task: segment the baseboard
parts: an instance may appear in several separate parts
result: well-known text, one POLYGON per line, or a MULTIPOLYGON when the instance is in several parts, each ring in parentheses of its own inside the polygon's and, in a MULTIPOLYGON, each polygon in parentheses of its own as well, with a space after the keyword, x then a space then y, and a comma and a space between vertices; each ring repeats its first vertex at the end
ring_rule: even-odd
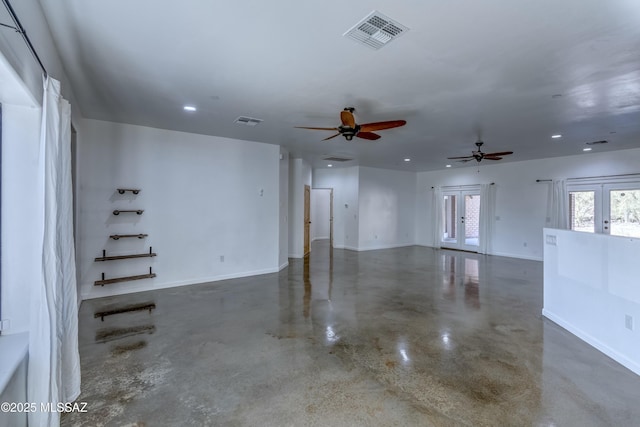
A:
POLYGON ((499 256, 513 258, 529 260, 536 261, 543 261, 543 260, 542 256, 538 257, 532 256, 520 255, 508 253, 497 252, 493 252, 489 254, 486 255, 488 255, 499 256))
POLYGON ((327 237, 316 237, 312 239, 312 242, 314 242, 318 240, 328 240, 330 239, 329 236, 325 236, 327 237))
POLYGON ((278 268, 265 269, 243 272, 192 279, 181 281, 158 283, 151 285, 146 284, 143 286, 132 286, 119 288, 114 286, 103 288, 93 287, 90 292, 82 292, 81 295, 82 300, 86 300, 111 296, 120 295, 164 289, 185 286, 195 285, 232 279, 254 276, 280 272, 278 268))
POLYGON ((574 326, 555 314, 545 309, 542 310, 542 315, 598 350, 635 373, 640 376, 640 363, 633 360, 623 354, 608 346, 589 334, 574 326))
POLYGON ((391 249, 404 247, 415 246, 415 244, 413 243, 405 243, 401 244, 381 245, 380 245, 364 247, 358 247, 360 248, 354 250, 363 251, 380 250, 387 249, 391 249))
POLYGON ((287 267, 288 267, 289 263, 288 261, 286 262, 281 265, 280 266, 278 270, 279 271, 281 271, 287 267))

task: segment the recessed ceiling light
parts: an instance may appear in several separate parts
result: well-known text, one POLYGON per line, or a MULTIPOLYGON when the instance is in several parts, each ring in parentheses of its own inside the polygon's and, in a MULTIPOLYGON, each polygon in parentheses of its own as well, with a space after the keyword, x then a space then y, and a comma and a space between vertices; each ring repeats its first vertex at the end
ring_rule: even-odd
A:
POLYGON ((560 134, 554 134, 556 135, 552 135, 551 138, 556 139, 560 138, 563 136, 560 134))
POLYGON ((332 164, 328 164, 327 167, 332 167, 333 165, 332 164))
POLYGON ((447 164, 446 167, 449 168, 452 166, 449 164, 447 164))
POLYGON ((192 112, 196 111, 196 107, 194 106, 186 105, 182 108, 186 111, 192 112))
POLYGON ((404 162, 409 162, 412 160, 410 158, 406 158, 405 157, 404 162))
POLYGON ((585 151, 590 151, 593 149, 589 147, 585 148, 583 148, 583 151, 587 152, 585 151))

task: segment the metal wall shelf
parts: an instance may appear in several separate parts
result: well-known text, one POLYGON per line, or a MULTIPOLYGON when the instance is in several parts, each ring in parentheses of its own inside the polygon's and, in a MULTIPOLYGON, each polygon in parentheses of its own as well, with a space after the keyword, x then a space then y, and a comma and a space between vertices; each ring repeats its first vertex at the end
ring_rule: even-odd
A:
POLYGON ((152 272, 152 266, 149 269, 149 274, 130 276, 121 277, 109 279, 105 279, 104 273, 102 273, 102 279, 94 282, 94 286, 102 286, 110 284, 138 280, 146 279, 151 278, 155 278, 156 274, 152 272))
POLYGON ((95 261, 107 261, 118 260, 138 258, 149 257, 154 257, 158 255, 152 251, 152 247, 150 247, 148 253, 132 254, 126 255, 110 256, 106 256, 106 250, 103 250, 103 256, 95 258, 95 261))
POLYGON ((145 211, 141 209, 135 209, 133 210, 115 210, 113 211, 113 215, 118 215, 121 213, 135 213, 138 215, 143 215, 141 214, 145 211))
POLYGON ((121 238, 137 238, 142 239, 148 236, 148 234, 130 234, 120 235, 116 234, 114 235, 110 235, 109 237, 114 240, 118 240, 121 238))
POLYGON ((118 188, 117 190, 119 194, 123 194, 126 192, 130 192, 137 195, 142 190, 138 189, 118 188))

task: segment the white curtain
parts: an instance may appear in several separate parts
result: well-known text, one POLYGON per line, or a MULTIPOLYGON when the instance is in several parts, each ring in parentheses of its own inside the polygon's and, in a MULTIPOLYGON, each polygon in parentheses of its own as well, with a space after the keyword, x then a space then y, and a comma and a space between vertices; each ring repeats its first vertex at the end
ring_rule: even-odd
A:
POLYGON ((480 189, 480 202, 479 225, 479 245, 478 252, 484 254, 490 254, 492 250, 492 245, 494 230, 495 208, 495 193, 496 195, 495 185, 487 184, 481 184, 480 189))
POLYGON ((568 229, 568 196, 565 179, 552 180, 549 188, 547 214, 547 226, 551 228, 564 229, 568 229))
MULTIPOLYGON (((73 242, 71 164, 71 128, 70 105, 61 95, 59 82, 46 76, 44 86, 40 146, 40 165, 44 171, 44 229, 42 259, 43 281, 32 289, 32 306, 29 345, 28 402, 73 402, 80 393, 80 366, 78 348, 78 311, 76 287, 75 251, 73 242)), ((29 413, 29 427, 59 426, 59 414, 55 412, 36 412, 29 413)))
POLYGON ((443 197, 441 187, 437 186, 433 187, 432 196, 432 246, 438 249, 441 245, 443 225, 443 197))

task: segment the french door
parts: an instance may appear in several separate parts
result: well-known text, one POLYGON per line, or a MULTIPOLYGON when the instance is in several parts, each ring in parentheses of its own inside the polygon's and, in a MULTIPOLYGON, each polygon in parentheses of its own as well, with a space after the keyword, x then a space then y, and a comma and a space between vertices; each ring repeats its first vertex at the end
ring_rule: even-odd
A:
POLYGON ((447 248, 477 252, 479 247, 479 228, 480 197, 479 190, 462 190, 458 191, 443 191, 443 226, 441 236, 441 246, 447 248))
POLYGON ((569 224, 571 230, 640 238, 640 183, 608 183, 606 184, 578 184, 569 186, 569 224))

